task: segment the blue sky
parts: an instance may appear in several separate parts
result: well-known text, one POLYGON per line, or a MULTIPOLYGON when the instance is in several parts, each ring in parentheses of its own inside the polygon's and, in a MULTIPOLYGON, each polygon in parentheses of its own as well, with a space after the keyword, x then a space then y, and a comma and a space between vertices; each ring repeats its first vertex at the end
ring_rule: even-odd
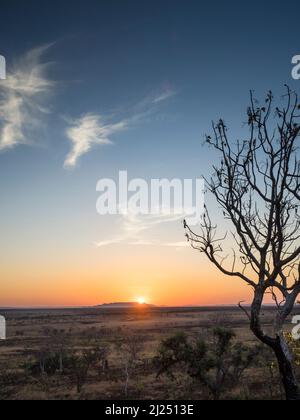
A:
MULTIPOLYGON (((0 251, 6 267, 2 275, 7 284, 26 286, 28 280, 33 286, 48 268, 56 278, 63 279, 65 271, 64 262, 68 261, 68 273, 78 266, 82 269, 102 258, 116 258, 122 266, 122 253, 134 254, 138 251, 125 244, 96 250, 94 244, 115 237, 119 228, 118 220, 101 220, 95 211, 97 179, 105 177, 117 178, 118 171, 127 169, 131 177, 158 178, 193 178, 208 174, 214 157, 202 144, 204 134, 210 130, 211 120, 224 116, 234 139, 248 134, 243 125, 249 90, 254 89, 259 97, 270 89, 281 95, 285 83, 298 90, 300 83, 291 79, 291 58, 300 53, 299 36, 299 2, 293 0, 266 2, 167 0, 52 1, 48 2, 12 0, 1 5, 0 52, 7 60, 7 71, 14 78, 0 82, 2 111, 10 118, 13 111, 14 124, 8 123, 4 142, 3 119, 1 123, 0 184, 1 201, 0 218, 0 251), (20 92, 22 82, 32 89, 32 80, 22 80, 22 74, 30 76, 35 68, 33 85, 38 91, 22 91, 23 106, 17 107, 5 82, 15 82, 20 92), (81 146, 75 153, 71 141, 73 137, 91 141, 90 150, 84 154, 81 146), (21 124, 15 124, 16 111, 20 112, 21 124)), ((150 234, 164 243, 171 240, 178 244, 185 239, 180 224, 158 228, 150 234)), ((199 256, 192 256, 192 251, 184 250, 179 256, 183 268, 187 260, 198 271, 199 256)), ((14 303, 13 289, 8 286, 3 303, 14 303)), ((174 255, 167 249, 156 252, 165 253, 165 261, 173 267, 174 255)), ((102 274, 102 266, 93 267, 104 283, 108 269, 102 274)), ((149 248, 138 249, 147 258, 149 248)), ((140 294, 151 290, 151 278, 149 284, 140 294)), ((98 301, 104 299, 100 285, 98 301)), ((111 300, 117 299, 118 293, 111 293, 111 300)), ((29 300, 24 303, 34 304, 37 300, 29 300)), ((152 261, 157 256, 152 249, 152 261)), ((41 297, 41 304, 47 301, 41 297)))

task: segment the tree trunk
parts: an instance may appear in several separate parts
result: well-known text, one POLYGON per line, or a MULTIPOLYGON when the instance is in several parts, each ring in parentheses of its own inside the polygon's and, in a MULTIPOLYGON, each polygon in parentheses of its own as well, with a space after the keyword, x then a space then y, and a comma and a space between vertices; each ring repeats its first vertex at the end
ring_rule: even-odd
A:
POLYGON ((274 350, 278 362, 281 378, 284 388, 286 395, 286 400, 291 401, 300 400, 300 390, 299 386, 294 370, 292 357, 289 350, 287 346, 283 341, 278 338, 278 343, 274 346, 274 350))
POLYGON ((126 362, 125 369, 125 382, 124 391, 126 399, 128 398, 129 379, 129 367, 127 363, 126 362))
POLYGON ((63 355, 64 354, 60 353, 59 358, 59 373, 62 374, 63 372, 63 355))
POLYGON ((259 287, 255 290, 255 294, 251 309, 251 330, 258 339, 273 350, 276 356, 278 362, 281 379, 285 392, 287 400, 300 400, 300 388, 295 374, 292 355, 282 333, 282 327, 285 317, 291 312, 293 305, 293 296, 290 296, 288 310, 287 312, 280 315, 275 323, 277 338, 272 338, 265 334, 262 328, 260 318, 260 314, 265 291, 265 289, 259 287))

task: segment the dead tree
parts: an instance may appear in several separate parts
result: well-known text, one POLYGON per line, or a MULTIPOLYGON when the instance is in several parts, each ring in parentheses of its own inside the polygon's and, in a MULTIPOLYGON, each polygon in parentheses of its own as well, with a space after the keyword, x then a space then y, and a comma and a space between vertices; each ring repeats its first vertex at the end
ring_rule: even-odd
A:
POLYGON ((273 350, 277 358, 281 377, 288 400, 300 400, 300 390, 295 374, 292 354, 286 341, 283 331, 284 324, 294 308, 300 289, 300 162, 298 156, 298 144, 300 136, 300 107, 297 94, 287 87, 287 94, 281 99, 285 102, 280 108, 275 106, 272 92, 268 93, 264 104, 258 103, 251 92, 251 103, 248 109, 248 124, 250 133, 247 140, 239 141, 233 145, 229 140, 227 127, 223 119, 213 125, 213 136, 206 136, 206 142, 220 154, 220 163, 213 167, 213 175, 207 182, 208 190, 212 193, 223 213, 225 218, 233 227, 232 232, 234 247, 228 258, 224 250, 228 241, 228 233, 222 239, 217 227, 212 221, 207 206, 198 233, 185 222, 187 237, 193 247, 203 253, 223 274, 241 279, 253 289, 253 300, 250 311, 244 309, 249 318, 252 331, 258 339, 273 350), (278 308, 274 317, 274 332, 269 334, 264 331, 261 320, 262 305, 267 294, 271 295, 278 308))

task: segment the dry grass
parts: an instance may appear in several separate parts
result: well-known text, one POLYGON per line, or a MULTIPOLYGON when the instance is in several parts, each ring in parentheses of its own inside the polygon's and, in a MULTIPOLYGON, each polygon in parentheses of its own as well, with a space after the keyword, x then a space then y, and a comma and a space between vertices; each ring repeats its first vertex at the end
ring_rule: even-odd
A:
MULTIPOLYGON (((200 309, 143 308, 126 310, 106 309, 51 310, 29 311, 6 311, 8 340, 0 343, 0 399, 25 399, 29 400, 62 399, 124 399, 125 368, 127 356, 122 344, 127 337, 132 337, 141 343, 141 348, 129 376, 128 398, 135 399, 205 399, 210 397, 205 389, 178 372, 175 382, 163 376, 158 379, 152 361, 162 340, 179 331, 184 331, 190 335, 200 334, 205 337, 214 326, 219 325, 231 328, 236 332, 238 340, 251 346, 256 343, 249 329, 248 321, 244 313, 235 308, 206 308, 200 309), (108 364, 103 372, 94 368, 90 369, 83 390, 78 395, 74 379, 68 374, 33 374, 26 369, 26 365, 34 362, 42 349, 49 349, 62 341, 65 353, 81 352, 97 344, 108 349, 108 364)), ((277 399, 281 397, 281 391, 278 384, 277 371, 271 360, 266 363, 249 370, 240 384, 225 396, 229 399, 277 399)), ((264 318, 265 328, 270 328, 273 315, 271 308, 266 308, 264 318)))

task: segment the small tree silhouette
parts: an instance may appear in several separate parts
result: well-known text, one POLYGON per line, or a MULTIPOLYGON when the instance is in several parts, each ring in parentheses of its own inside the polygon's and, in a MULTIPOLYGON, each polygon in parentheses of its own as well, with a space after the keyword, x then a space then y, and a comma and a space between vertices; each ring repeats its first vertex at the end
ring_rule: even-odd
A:
POLYGON ((154 361, 158 369, 158 377, 166 373, 171 379, 175 379, 174 373, 179 370, 186 373, 201 384, 206 387, 214 400, 220 400, 224 392, 232 389, 238 384, 244 373, 253 363, 257 355, 258 347, 249 348, 238 342, 234 342, 235 336, 234 332, 229 329, 221 328, 215 328, 212 335, 213 341, 209 344, 199 336, 192 340, 184 333, 180 333, 167 339, 162 342, 157 355, 154 361))
POLYGON ((298 144, 300 133, 300 107, 297 94, 287 87, 283 108, 275 107, 273 93, 269 92, 263 105, 258 104, 251 91, 251 104, 248 109, 248 124, 250 131, 249 139, 232 145, 228 138, 228 130, 223 119, 213 126, 213 136, 206 136, 206 142, 221 155, 220 164, 214 167, 214 173, 211 179, 207 181, 208 188, 223 210, 225 219, 229 220, 234 228, 232 233, 235 244, 231 261, 227 263, 223 251, 226 237, 219 240, 217 236, 217 227, 212 222, 207 207, 201 225, 201 232, 195 232, 185 223, 188 239, 194 248, 205 254, 209 261, 217 267, 223 274, 241 279, 253 289, 254 295, 250 313, 244 309, 250 321, 251 329, 257 338, 273 350, 278 361, 281 377, 288 400, 300 400, 300 391, 294 371, 293 357, 283 332, 284 324, 293 309, 300 290, 300 216, 299 212, 300 200, 300 162, 298 158, 298 144), (274 320, 274 334, 268 334, 264 332, 261 322, 261 314, 264 297, 270 292, 278 309, 274 320))

